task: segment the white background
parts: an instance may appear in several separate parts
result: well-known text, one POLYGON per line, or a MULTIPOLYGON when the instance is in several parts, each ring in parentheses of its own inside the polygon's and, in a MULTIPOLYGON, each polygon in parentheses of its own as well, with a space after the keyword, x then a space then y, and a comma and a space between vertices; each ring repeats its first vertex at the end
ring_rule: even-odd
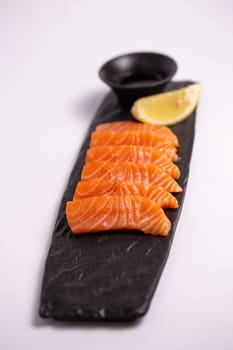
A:
POLYGON ((55 0, 26 1, 0 0, 0 153, 1 180, 0 289, 0 350, 26 349, 135 349, 180 350, 233 349, 233 227, 232 223, 233 165, 232 155, 233 143, 233 19, 233 0, 212 1, 124 0, 107 1, 55 0), (39 319, 37 315, 38 302, 45 259, 59 202, 74 161, 91 119, 99 103, 108 90, 97 76, 97 70, 104 61, 118 54, 141 50, 148 50, 168 53, 178 61, 180 67, 175 79, 192 79, 202 82, 203 87, 196 128, 196 137, 187 194, 169 259, 147 316, 137 326, 55 325, 39 319))

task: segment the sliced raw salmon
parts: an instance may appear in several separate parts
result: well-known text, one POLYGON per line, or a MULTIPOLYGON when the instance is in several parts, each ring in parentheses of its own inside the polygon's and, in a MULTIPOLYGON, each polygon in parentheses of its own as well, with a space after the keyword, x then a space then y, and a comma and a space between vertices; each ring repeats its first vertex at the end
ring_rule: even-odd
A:
POLYGON ((116 146, 102 146, 90 148, 87 152, 86 159, 86 163, 99 161, 122 162, 145 163, 152 163, 156 165, 176 179, 178 179, 180 175, 180 170, 171 160, 167 155, 157 150, 152 147, 139 146, 133 145, 124 145, 116 146))
POLYGON ((82 171, 81 178, 84 181, 89 181, 95 179, 113 181, 117 180, 130 183, 157 184, 161 186, 169 192, 181 192, 182 190, 178 183, 168 174, 160 169, 159 167, 153 164, 140 164, 142 163, 137 164, 128 162, 121 163, 105 162, 91 162, 93 163, 88 163, 84 166, 82 171))
POLYGON ((111 182, 113 181, 104 181, 96 179, 89 181, 83 181, 79 182, 76 188, 74 196, 74 200, 97 196, 108 195, 128 195, 139 196, 144 197, 156 202, 163 208, 177 208, 179 207, 177 199, 170 193, 166 191, 161 187, 157 185, 133 184, 128 183, 119 181, 111 182))
POLYGON ((91 138, 90 147, 94 147, 110 145, 129 145, 146 146, 153 147, 158 150, 165 152, 173 161, 178 160, 176 147, 170 143, 163 137, 150 131, 143 132, 133 131, 124 132, 104 131, 96 131, 92 133, 91 138))
POLYGON ((96 130, 101 131, 113 131, 117 132, 134 131, 153 131, 153 132, 165 137, 167 139, 173 144, 176 146, 179 146, 178 138, 177 137, 168 127, 160 125, 154 125, 145 123, 141 123, 130 121, 117 121, 119 122, 114 122, 101 124, 97 126, 96 130))
POLYGON ((157 203, 150 200, 151 199, 135 196, 112 196, 107 195, 103 196, 92 197, 80 200, 76 200, 71 202, 67 202, 66 209, 66 215, 69 226, 73 233, 85 233, 112 230, 120 230, 137 229, 149 234, 166 236, 170 230, 171 224, 169 220, 166 216, 163 210, 157 203))

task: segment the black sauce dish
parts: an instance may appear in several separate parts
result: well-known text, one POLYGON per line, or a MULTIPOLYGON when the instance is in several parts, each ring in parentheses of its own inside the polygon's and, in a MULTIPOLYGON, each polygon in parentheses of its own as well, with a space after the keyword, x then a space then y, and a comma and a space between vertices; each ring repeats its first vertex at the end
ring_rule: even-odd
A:
POLYGON ((99 73, 101 80, 111 87, 116 94, 118 98, 120 105, 127 108, 132 106, 133 102, 138 98, 158 93, 163 91, 166 85, 172 78, 175 74, 177 70, 177 64, 174 59, 166 55, 152 52, 139 52, 137 53, 132 53, 118 56, 108 61, 100 68, 99 73))

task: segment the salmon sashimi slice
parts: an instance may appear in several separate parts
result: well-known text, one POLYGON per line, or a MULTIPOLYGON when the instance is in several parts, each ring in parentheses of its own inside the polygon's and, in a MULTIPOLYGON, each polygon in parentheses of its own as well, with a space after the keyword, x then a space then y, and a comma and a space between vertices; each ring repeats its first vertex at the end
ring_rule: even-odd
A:
POLYGON ((105 162, 94 162, 90 163, 87 163, 83 168, 81 176, 82 181, 89 181, 95 179, 111 181, 115 181, 118 180, 123 182, 132 183, 152 184, 156 184, 162 186, 166 191, 171 192, 180 192, 183 190, 180 186, 170 175, 163 171, 157 166, 153 164, 140 164, 142 163, 137 164, 128 162, 121 163, 105 162))
POLYGON ((76 188, 74 196, 74 200, 97 196, 108 195, 116 195, 120 196, 124 195, 145 197, 153 201, 158 203, 162 208, 178 208, 179 206, 177 199, 170 193, 166 191, 161 187, 157 185, 133 184, 117 181, 114 182, 110 181, 104 181, 95 179, 87 182, 83 181, 79 182, 76 188))
POLYGON ((170 230, 171 224, 169 220, 166 216, 163 210, 157 203, 150 200, 151 199, 135 196, 114 196, 105 195, 101 196, 93 197, 67 202, 66 209, 66 215, 69 226, 72 232, 76 234, 81 233, 88 233, 101 231, 137 229, 149 234, 166 236, 170 230))
POLYGON ((177 137, 168 127, 160 125, 155 125, 130 121, 119 121, 117 122, 113 122, 101 124, 96 127, 97 132, 98 131, 113 131, 117 132, 134 131, 152 131, 159 134, 167 139, 173 144, 177 147, 179 146, 178 138, 177 137))
POLYGON ((90 148, 87 152, 86 159, 86 163, 93 162, 103 161, 118 162, 116 163, 122 162, 145 163, 152 163, 156 165, 176 179, 180 178, 180 172, 179 168, 175 165, 167 155, 157 150, 152 147, 148 147, 132 145, 123 145, 119 146, 102 146, 90 148))
POLYGON ((174 161, 178 159, 177 154, 177 150, 175 146, 167 141, 165 138, 152 132, 146 131, 148 132, 141 132, 133 131, 125 132, 103 131, 94 131, 91 136, 90 147, 96 147, 110 145, 129 145, 146 146, 153 147, 158 150, 165 153, 174 161))

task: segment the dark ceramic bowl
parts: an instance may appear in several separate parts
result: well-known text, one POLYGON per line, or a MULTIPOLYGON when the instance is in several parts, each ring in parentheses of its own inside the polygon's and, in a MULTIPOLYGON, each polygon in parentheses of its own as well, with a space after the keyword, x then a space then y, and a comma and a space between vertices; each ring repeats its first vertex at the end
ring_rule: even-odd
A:
POLYGON ((136 99, 153 94, 155 94, 163 91, 166 85, 173 77, 177 70, 177 65, 175 61, 168 56, 162 54, 149 52, 143 52, 141 53, 133 53, 119 56, 108 61, 100 68, 99 73, 100 78, 115 91, 121 105, 125 107, 130 107, 136 99))

